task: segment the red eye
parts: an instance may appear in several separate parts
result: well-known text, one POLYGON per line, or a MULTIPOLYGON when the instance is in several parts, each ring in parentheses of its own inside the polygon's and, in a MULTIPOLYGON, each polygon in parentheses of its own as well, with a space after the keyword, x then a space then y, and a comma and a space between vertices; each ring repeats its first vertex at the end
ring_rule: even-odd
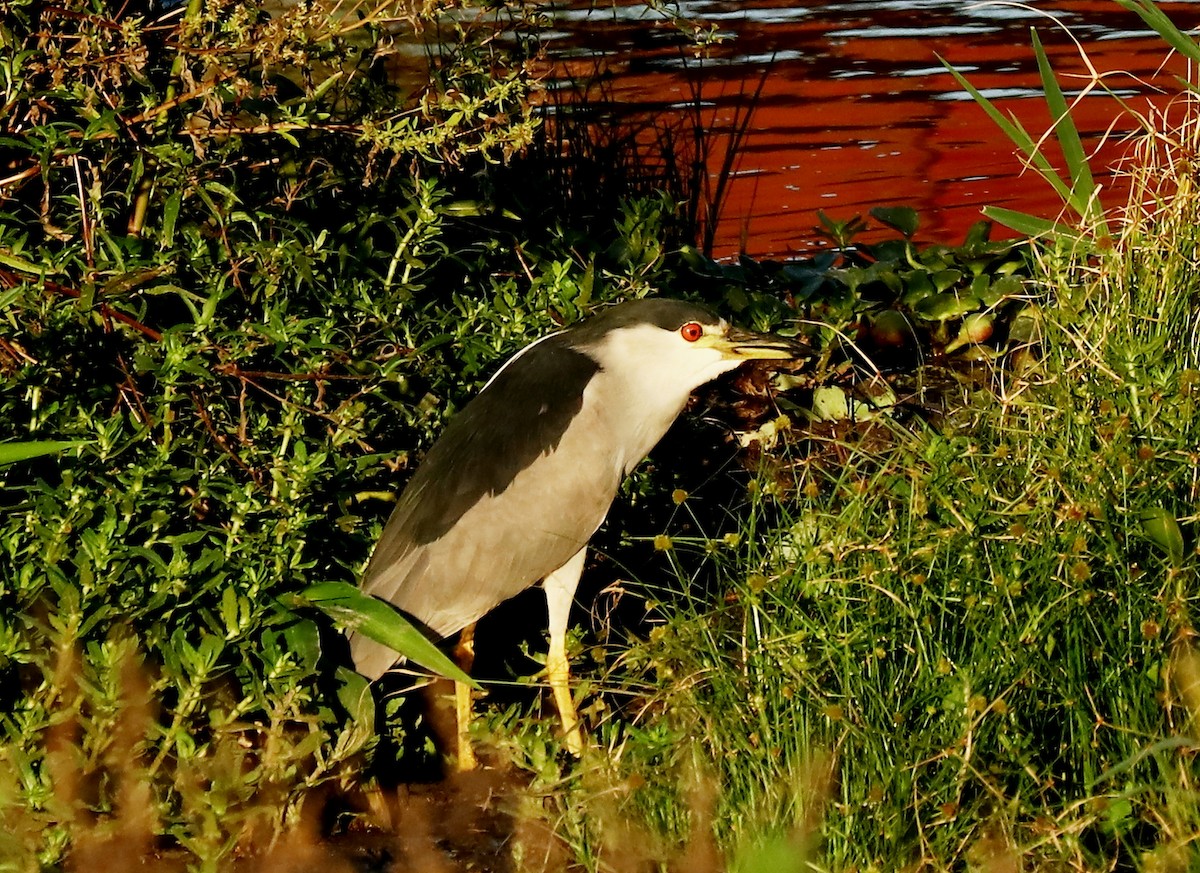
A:
POLYGON ((686 341, 690 343, 698 341, 703 335, 704 331, 700 324, 694 322, 690 322, 683 325, 680 329, 680 334, 686 341))

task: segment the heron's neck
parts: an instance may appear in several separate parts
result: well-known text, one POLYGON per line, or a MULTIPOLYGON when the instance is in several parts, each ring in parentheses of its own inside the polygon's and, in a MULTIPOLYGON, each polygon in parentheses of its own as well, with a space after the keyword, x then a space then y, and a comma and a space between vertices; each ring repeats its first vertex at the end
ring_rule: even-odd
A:
POLYGON ((622 476, 638 464, 662 437, 683 409, 692 391, 722 373, 737 366, 739 362, 723 359, 714 350, 712 357, 698 356, 696 351, 662 341, 661 330, 648 325, 612 331, 593 349, 582 349, 602 368, 585 390, 585 406, 590 404, 604 431, 603 435, 615 447, 613 456, 622 476))
POLYGON ((595 422, 594 445, 611 447, 610 461, 615 474, 622 478, 639 463, 659 441, 683 409, 690 393, 681 389, 665 394, 644 380, 627 373, 605 372, 603 378, 592 382, 585 391, 584 412, 595 422))

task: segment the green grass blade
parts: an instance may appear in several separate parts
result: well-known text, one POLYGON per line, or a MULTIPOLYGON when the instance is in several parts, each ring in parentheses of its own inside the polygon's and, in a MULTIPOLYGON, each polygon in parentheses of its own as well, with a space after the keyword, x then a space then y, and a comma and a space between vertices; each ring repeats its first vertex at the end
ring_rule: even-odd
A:
POLYGON ((939 61, 961 87, 969 93, 977 104, 987 113, 989 117, 1021 151, 1032 154, 1035 150, 1035 143, 1022 128, 1007 117, 957 70, 943 58, 937 56, 939 61))
POLYGON ((1200 62, 1200 45, 1193 39, 1178 29, 1167 15, 1151 0, 1115 0, 1120 6, 1139 15, 1147 25, 1157 32, 1162 39, 1175 50, 1193 61, 1200 62))
POLYGON ((1058 139, 1077 192, 1081 180, 1086 180, 1085 194, 1090 194, 1093 186, 1090 170, 1078 131, 1071 116, 1067 102, 1055 76, 1048 57, 1035 28, 1030 28, 1030 35, 1039 70, 1044 96, 1053 120, 1055 133, 1058 139))
POLYGON ((1138 751, 1135 755, 1113 766, 1099 774, 1094 780, 1093 787, 1101 784, 1130 771, 1141 761, 1155 754, 1180 749, 1194 751, 1198 748, 1195 741, 1188 737, 1173 736, 1159 740, 1138 751))
POLYGON ((1055 190, 1064 203, 1070 203, 1072 198, 1070 187, 1066 183, 1057 173, 1046 157, 1042 154, 1036 143, 1016 120, 1007 117, 960 73, 939 56, 939 60, 960 86, 964 88, 989 117, 1016 146, 1022 152, 1029 158, 1035 168, 1055 190))
POLYGON ((982 211, 986 217, 1029 237, 1054 237, 1065 240, 1082 241, 1081 235, 1070 226, 1025 213, 1001 207, 987 206, 982 211))
POLYGON ((1083 145, 1066 100, 1055 76, 1048 57, 1035 29, 1031 28, 1030 33, 1042 83, 1044 96, 1053 121, 1055 134, 1061 148, 1072 182, 1071 191, 1067 203, 1089 224, 1097 224, 1102 235, 1108 235, 1108 230, 1096 194, 1095 184, 1083 145))
POLYGON ((313 585, 299 592, 299 596, 307 600, 344 626, 388 647, 416 663, 445 677, 479 688, 477 684, 419 630, 391 605, 380 599, 366 595, 354 586, 343 582, 328 582, 313 585))
POLYGON ((32 441, 30 442, 18 442, 0 443, 0 467, 46 455, 60 452, 86 445, 88 441, 32 441))

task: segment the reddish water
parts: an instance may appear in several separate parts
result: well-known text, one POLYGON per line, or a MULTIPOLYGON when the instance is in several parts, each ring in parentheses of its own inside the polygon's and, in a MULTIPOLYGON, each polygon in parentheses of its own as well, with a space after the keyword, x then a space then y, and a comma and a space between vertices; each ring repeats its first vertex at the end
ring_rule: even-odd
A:
MULTIPOLYGON (((739 112, 753 111, 717 225, 714 253, 783 256, 804 251, 816 241, 817 209, 844 220, 878 205, 912 205, 922 214, 920 239, 954 243, 990 203, 1053 218, 1061 208, 1055 193, 1034 172, 1024 172, 1011 144, 938 62, 940 55, 1007 112, 1015 113, 1036 138, 1050 126, 1028 30, 1035 25, 1069 98, 1089 83, 1087 67, 1071 37, 1046 16, 1048 12, 1069 28, 1098 72, 1114 71, 1103 81, 1142 113, 1150 103, 1161 108, 1181 90, 1174 77, 1187 75, 1186 65, 1134 15, 1110 0, 971 5, 953 0, 816 0, 803 5, 775 0, 683 2, 680 8, 692 21, 713 23, 731 37, 701 61, 686 54, 673 26, 627 0, 600 8, 573 8, 551 13, 561 35, 553 45, 562 69, 600 63, 615 99, 660 113, 678 112, 698 87, 704 98, 707 124, 719 145, 739 112), (763 70, 768 72, 757 102, 750 97, 763 70)), ((1124 199, 1121 182, 1107 171, 1130 148, 1121 136, 1137 129, 1134 119, 1100 88, 1080 101, 1072 114, 1089 148, 1099 149, 1093 167, 1108 193, 1103 202, 1118 206, 1124 199)), ((1196 25, 1200 12, 1193 2, 1163 2, 1159 4, 1183 29, 1196 25)), ((722 157, 720 149, 708 159, 709 178, 716 179, 722 157)))

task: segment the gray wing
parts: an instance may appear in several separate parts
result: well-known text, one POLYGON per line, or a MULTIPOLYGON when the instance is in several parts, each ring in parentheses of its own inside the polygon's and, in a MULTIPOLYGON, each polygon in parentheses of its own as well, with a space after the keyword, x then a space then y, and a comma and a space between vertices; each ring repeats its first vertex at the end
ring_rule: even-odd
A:
MULTIPOLYGON (((612 441, 603 418, 585 402, 585 389, 598 367, 592 358, 550 338, 510 362, 449 425, 403 493, 364 574, 363 592, 388 600, 438 637, 452 634, 561 566, 585 545, 603 519, 621 481, 621 461, 607 448, 612 441)), ((360 635, 351 634, 351 649, 357 669, 373 679, 395 663, 394 652, 360 635)))

